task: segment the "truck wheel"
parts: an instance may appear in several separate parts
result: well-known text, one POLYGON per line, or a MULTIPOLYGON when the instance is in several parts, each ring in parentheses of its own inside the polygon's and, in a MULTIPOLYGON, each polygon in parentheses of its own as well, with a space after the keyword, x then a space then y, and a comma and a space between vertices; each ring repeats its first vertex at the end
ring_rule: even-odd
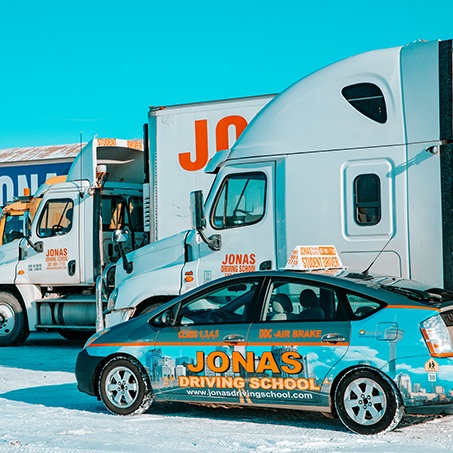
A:
POLYGON ((25 312, 23 307, 17 298, 9 292, 4 291, 0 291, 0 346, 17 346, 23 344, 29 335, 29 330, 25 312))
POLYGON ((403 416, 404 408, 401 396, 389 378, 379 371, 374 371, 364 368, 356 368, 342 377, 335 391, 334 400, 335 408, 341 421, 350 430, 359 434, 374 434, 391 430, 397 426, 403 416))
POLYGON ((104 366, 100 374, 99 381, 99 394, 105 407, 112 413, 120 415, 132 415, 144 413, 148 410, 153 401, 152 393, 147 376, 145 371, 138 361, 129 357, 120 356, 112 359, 104 366))

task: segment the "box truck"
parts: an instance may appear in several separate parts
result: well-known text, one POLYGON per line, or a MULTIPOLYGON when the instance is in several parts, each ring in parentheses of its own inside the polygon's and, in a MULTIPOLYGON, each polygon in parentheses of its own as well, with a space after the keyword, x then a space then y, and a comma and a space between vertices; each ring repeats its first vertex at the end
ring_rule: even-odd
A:
POLYGON ((141 141, 95 138, 85 146, 72 163, 67 176, 49 180, 30 198, 22 198, 6 206, 0 218, 0 232, 2 239, 0 250, 0 345, 18 345, 24 342, 30 331, 55 330, 67 338, 79 338, 92 334, 96 325, 96 280, 103 270, 108 275, 120 257, 149 243, 181 229, 190 228, 189 203, 188 193, 198 187, 209 187, 212 177, 202 171, 209 157, 221 147, 231 146, 257 112, 270 100, 272 96, 253 97, 156 108, 151 108, 149 116, 150 146, 143 153, 141 141), (112 240, 112 234, 121 231, 122 242, 117 245, 112 240))
POLYGON ((121 265, 116 267, 115 288, 110 295, 104 321, 107 326, 127 320, 160 303, 210 280, 233 273, 284 267, 296 244, 335 244, 344 264, 363 271, 364 277, 371 265, 373 272, 415 279, 433 285, 453 289, 453 209, 452 40, 435 42, 415 42, 404 46, 364 53, 330 65, 300 80, 277 96, 262 109, 231 149, 218 152, 205 169, 215 177, 204 204, 199 193, 193 194, 194 227, 131 253, 127 258, 133 269, 128 274, 121 265))

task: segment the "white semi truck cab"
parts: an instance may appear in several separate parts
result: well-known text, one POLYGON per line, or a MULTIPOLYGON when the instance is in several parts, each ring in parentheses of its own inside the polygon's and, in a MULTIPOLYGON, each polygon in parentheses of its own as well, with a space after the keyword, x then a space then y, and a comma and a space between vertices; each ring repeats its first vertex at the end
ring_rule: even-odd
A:
POLYGON ((400 47, 369 52, 335 63, 300 80, 269 102, 245 130, 232 149, 217 153, 205 169, 216 176, 204 205, 200 193, 193 196, 194 228, 133 252, 127 258, 133 265, 133 272, 127 273, 117 265, 114 290, 110 295, 105 320, 107 326, 126 320, 158 304, 212 279, 234 273, 284 267, 296 244, 334 244, 344 264, 365 272, 372 264, 373 272, 416 279, 437 286, 453 289, 453 198, 452 41, 416 42, 400 47))
POLYGON ((141 141, 95 138, 84 147, 74 161, 66 177, 50 181, 41 186, 27 204, 34 207, 32 214, 28 208, 23 211, 24 222, 14 239, 0 246, 0 345, 18 345, 24 342, 30 331, 43 330, 56 330, 68 339, 88 335, 95 331, 96 317, 95 280, 107 266, 118 261, 122 250, 112 240, 112 232, 118 229, 128 230, 128 242, 121 245, 125 254, 144 244, 146 237, 143 226, 143 199, 142 192, 144 177, 143 151, 141 141))

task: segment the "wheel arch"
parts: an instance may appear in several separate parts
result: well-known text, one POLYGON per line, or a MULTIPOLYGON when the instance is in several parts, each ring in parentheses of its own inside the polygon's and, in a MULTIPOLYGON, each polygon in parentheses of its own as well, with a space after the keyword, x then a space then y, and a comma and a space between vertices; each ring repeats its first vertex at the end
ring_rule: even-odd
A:
POLYGON ((375 373, 382 377, 387 379, 392 386, 394 391, 398 393, 402 401, 403 401, 401 393, 393 379, 381 370, 373 366, 360 364, 355 364, 357 365, 352 365, 342 370, 334 379, 331 385, 329 393, 329 402, 332 415, 336 418, 339 418, 335 408, 335 392, 342 378, 347 374, 354 371, 359 370, 367 370, 375 373))
POLYGON ((124 352, 116 352, 103 358, 98 364, 93 375, 92 380, 93 388, 96 396, 100 401, 99 386, 99 381, 101 373, 103 369, 111 360, 115 359, 125 359, 130 360, 137 364, 141 371, 143 376, 147 380, 147 384, 152 393, 153 392, 150 379, 148 374, 145 368, 138 358, 132 355, 124 352))

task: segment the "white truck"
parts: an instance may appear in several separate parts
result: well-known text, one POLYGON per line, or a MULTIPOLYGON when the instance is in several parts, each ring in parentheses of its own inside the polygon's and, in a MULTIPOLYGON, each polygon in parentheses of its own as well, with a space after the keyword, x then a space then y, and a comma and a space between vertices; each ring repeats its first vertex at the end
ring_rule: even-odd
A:
POLYGON ((160 303, 212 279, 233 273, 284 267, 291 252, 297 244, 335 244, 344 264, 363 271, 364 277, 372 264, 374 272, 416 279, 434 285, 453 289, 453 184, 452 67, 452 41, 416 42, 400 47, 364 53, 333 64, 302 79, 274 98, 255 118, 231 149, 217 153, 205 170, 216 176, 204 205, 199 192, 193 194, 194 228, 134 251, 126 257, 134 267, 128 275, 121 266, 116 266, 115 287, 109 298, 107 310, 98 327, 114 325, 137 315, 160 303))
MULTIPOLYGON (((45 330, 56 330, 66 338, 81 338, 94 332, 96 324, 96 280, 102 271, 111 272, 119 257, 173 231, 190 227, 189 192, 199 187, 209 187, 213 178, 202 171, 209 157, 221 147, 232 145, 248 123, 273 96, 252 97, 149 109, 149 127, 151 134, 151 147, 143 153, 141 141, 96 138, 87 144, 74 160, 67 176, 49 180, 29 199, 23 198, 6 206, 0 217, 0 232, 2 240, 0 247, 0 346, 18 345, 24 342, 30 331, 45 330), (127 241, 118 245, 111 240, 114 231, 126 231, 127 241)), ((123 260, 127 272, 132 268, 123 260)))

